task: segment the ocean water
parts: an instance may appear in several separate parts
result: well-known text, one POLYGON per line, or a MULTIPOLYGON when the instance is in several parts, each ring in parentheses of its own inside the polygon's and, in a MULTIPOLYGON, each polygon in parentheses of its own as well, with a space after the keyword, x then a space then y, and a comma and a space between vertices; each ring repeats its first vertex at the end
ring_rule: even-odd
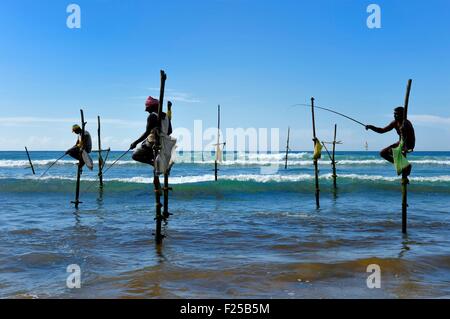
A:
MULTIPOLYGON (((154 240, 154 202, 150 167, 133 162, 128 154, 105 175, 105 188, 99 191, 96 167, 92 173, 85 168, 82 178, 80 208, 76 211, 70 202, 74 199, 76 162, 66 158, 53 167, 43 179, 37 177, 62 153, 58 152, 30 152, 38 176, 33 176, 24 152, 0 152, 0 298, 450 298, 450 152, 417 152, 409 157, 413 165, 409 197, 408 235, 401 234, 401 187, 392 165, 386 163, 374 152, 337 152, 338 190, 333 190, 330 161, 324 158, 320 163, 321 209, 315 208, 312 154, 307 152, 290 153, 288 170, 284 169, 284 154, 227 154, 227 160, 220 166, 219 181, 214 183, 212 154, 189 153, 180 154, 171 174, 170 218, 162 229, 166 237, 162 246, 156 246, 154 240), (81 289, 70 289, 66 287, 67 267, 73 264, 79 265, 81 270, 81 289), (379 265, 381 270, 381 289, 367 288, 367 267, 373 264, 379 265)), ((112 152, 107 160, 110 165, 122 152, 112 152)))

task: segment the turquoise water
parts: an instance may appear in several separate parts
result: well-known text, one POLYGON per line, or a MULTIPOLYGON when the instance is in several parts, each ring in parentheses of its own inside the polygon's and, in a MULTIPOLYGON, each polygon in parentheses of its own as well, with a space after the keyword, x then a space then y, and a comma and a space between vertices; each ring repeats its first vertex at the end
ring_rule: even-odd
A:
MULTIPOLYGON (((226 154, 227 159, 220 167, 220 181, 214 182, 212 154, 189 153, 179 156, 171 175, 170 211, 173 215, 163 229, 166 236, 162 247, 156 247, 154 241, 154 202, 150 167, 133 163, 128 155, 106 174, 104 190, 99 192, 96 168, 91 172, 85 169, 82 177, 80 209, 75 210, 69 202, 74 199, 76 170, 75 161, 65 158, 42 179, 33 176, 24 152, 0 152, 0 298, 116 297, 272 298, 391 298, 420 297, 445 298, 450 296, 450 152, 418 152, 409 157, 414 166, 409 189, 409 232, 407 236, 401 235, 401 194, 400 181, 391 165, 386 163, 374 152, 338 152, 338 191, 333 191, 330 162, 325 158, 320 162, 321 209, 315 208, 313 170, 310 152, 290 153, 288 170, 284 169, 284 154, 226 154), (71 290, 66 287, 67 265, 78 264, 82 272, 82 288, 71 290), (371 264, 379 264, 382 272, 382 289, 368 289, 366 267, 371 264)), ((30 152, 38 177, 61 152, 30 152)), ((121 152, 112 152, 108 164, 120 156, 121 152)))

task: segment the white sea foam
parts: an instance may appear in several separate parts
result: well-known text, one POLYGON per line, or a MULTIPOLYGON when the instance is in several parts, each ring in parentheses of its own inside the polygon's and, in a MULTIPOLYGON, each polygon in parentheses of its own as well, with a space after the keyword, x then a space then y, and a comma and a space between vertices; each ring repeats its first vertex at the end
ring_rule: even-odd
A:
MULTIPOLYGON (((235 181, 242 182, 271 183, 292 182, 311 181, 314 179, 314 175, 309 174, 289 175, 268 175, 246 174, 239 174, 237 175, 224 175, 220 177, 220 181, 235 181)), ((343 174, 338 176, 338 178, 354 180, 355 182, 360 181, 389 182, 397 182, 401 179, 398 177, 375 175, 343 174)), ((208 182, 214 181, 214 175, 199 175, 197 176, 175 176, 170 178, 170 184, 188 184, 208 182)), ((153 182, 152 177, 138 176, 125 178, 109 178, 103 179, 107 182, 119 182, 128 183, 149 184, 153 182)), ((450 175, 442 175, 440 176, 416 176, 410 178, 411 182, 426 182, 430 183, 441 182, 450 182, 450 175)), ((58 180, 67 180, 74 181, 76 178, 64 176, 46 176, 41 179, 45 181, 58 180)), ((319 179, 328 180, 332 179, 332 174, 322 174, 319 179)), ((82 178, 84 182, 92 182, 97 181, 95 177, 82 178)), ((26 177, 23 179, 32 180, 40 180, 36 177, 26 177)), ((8 177, 0 177, 0 179, 5 179, 8 177)))
MULTIPOLYGON (((392 182, 399 181, 401 177, 396 177, 376 175, 369 175, 349 174, 343 174, 338 176, 340 178, 344 178, 357 180, 380 181, 392 182)), ((410 181, 415 182, 450 182, 450 175, 442 175, 440 176, 419 176, 409 177, 410 181)), ((332 178, 331 174, 327 174, 326 178, 332 178)))
POLYGON ((337 160, 337 165, 383 165, 388 164, 388 162, 384 160, 374 159, 371 159, 367 160, 337 160))
MULTIPOLYGON (((260 154, 252 153, 246 154, 242 153, 237 155, 239 159, 243 159, 248 158, 249 160, 270 161, 280 161, 285 159, 285 153, 265 154, 260 154)), ((304 159, 311 158, 313 154, 305 152, 301 152, 303 153, 290 153, 288 157, 288 158, 293 159, 304 159)))
POLYGON ((450 160, 410 160, 409 162, 413 164, 431 165, 450 165, 450 160))
MULTIPOLYGON (((0 160, 0 168, 8 168, 25 167, 29 167, 30 165, 28 160, 0 160)), ((45 166, 50 165, 56 161, 56 159, 49 159, 47 160, 36 160, 32 161, 33 165, 36 166, 45 166)), ((78 162, 74 160, 72 161, 65 160, 60 160, 59 165, 75 164, 78 162)))
MULTIPOLYGON (((251 154, 238 153, 235 159, 224 160, 220 165, 225 166, 265 166, 274 165, 283 166, 285 163, 285 153, 269 154, 251 154)), ((375 166, 380 165, 391 165, 383 159, 377 158, 368 158, 358 159, 353 156, 345 157, 341 160, 338 155, 337 160, 337 165, 356 165, 367 166, 371 165, 375 166)), ((294 166, 307 167, 312 165, 312 157, 311 153, 304 152, 289 154, 288 166, 294 166)), ((417 158, 419 159, 410 158, 409 161, 414 165, 425 165, 450 166, 450 160, 447 156, 443 158, 417 158)), ((206 156, 206 160, 202 160, 197 153, 196 157, 186 156, 178 156, 176 163, 181 164, 214 165, 214 159, 206 156)), ((29 167, 29 160, 0 160, 0 168, 24 168, 29 167)), ((37 167, 48 166, 52 164, 57 159, 46 159, 44 160, 34 160, 33 165, 37 167)), ((137 166, 141 164, 131 160, 120 160, 115 163, 116 166, 137 166)), ((78 162, 74 160, 60 160, 56 166, 74 165, 78 162)), ((330 165, 330 160, 325 154, 319 162, 320 165, 330 165)), ((110 158, 106 163, 107 166, 114 164, 114 159, 110 158)))

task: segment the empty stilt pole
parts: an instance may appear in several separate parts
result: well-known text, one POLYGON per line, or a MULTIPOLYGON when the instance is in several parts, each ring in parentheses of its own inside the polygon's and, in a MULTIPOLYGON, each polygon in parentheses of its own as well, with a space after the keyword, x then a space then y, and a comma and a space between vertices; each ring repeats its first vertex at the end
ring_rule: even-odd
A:
MULTIPOLYGON (((407 229, 408 199, 408 185, 409 181, 407 177, 403 178, 402 179, 402 233, 405 234, 407 233, 407 229)), ((413 80, 409 79, 407 85, 404 107, 404 113, 403 126, 404 128, 407 120, 409 103, 410 92, 411 90, 412 81, 413 80)), ((402 137, 404 142, 406 143, 405 138, 407 137, 403 136, 402 137)), ((407 156, 406 152, 404 156, 407 156)))
POLYGON ((336 190, 337 187, 337 173, 336 166, 335 155, 337 140, 336 142, 337 134, 337 125, 335 124, 334 136, 332 154, 332 162, 333 176, 332 174, 333 180, 333 185, 336 190))
POLYGON ((215 167, 214 172, 215 170, 215 181, 218 181, 218 164, 221 160, 221 146, 222 144, 220 142, 220 105, 218 105, 218 120, 217 139, 216 150, 215 167))
POLYGON ((289 149, 290 137, 290 127, 288 127, 287 144, 286 148, 285 163, 285 169, 287 169, 288 165, 288 156, 290 148, 289 149))
MULTIPOLYGON (((315 187, 316 207, 320 209, 320 193, 319 182, 318 163, 318 159, 314 158, 315 179, 315 187)), ((315 100, 313 96, 311 99, 312 123, 313 127, 313 132, 314 148, 315 148, 318 141, 316 135, 315 119, 314 106, 314 102, 315 100)))
POLYGON ((35 175, 35 172, 34 167, 32 163, 31 158, 28 151, 27 147, 25 147, 26 152, 30 166, 32 170, 33 175, 35 175))
POLYGON ((97 129, 98 135, 98 167, 99 171, 98 174, 100 186, 102 189, 103 185, 103 176, 102 169, 103 171, 104 161, 102 155, 101 133, 101 125, 100 116, 98 116, 98 131, 97 129))

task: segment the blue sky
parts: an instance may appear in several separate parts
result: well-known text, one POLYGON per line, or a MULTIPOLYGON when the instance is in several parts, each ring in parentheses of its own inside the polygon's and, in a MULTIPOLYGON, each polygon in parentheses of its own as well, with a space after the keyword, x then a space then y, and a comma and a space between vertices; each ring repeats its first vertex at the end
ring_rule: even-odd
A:
MULTIPOLYGON (((389 122, 393 108, 403 103, 407 78, 413 78, 410 113, 418 135, 417 150, 450 150, 450 2, 446 0, 416 1, 368 1, 352 0, 286 1, 224 0, 160 1, 82 0, 72 1, 81 7, 81 29, 68 29, 66 7, 72 2, 60 0, 2 1, 0 11, 0 150, 22 150, 25 144, 32 150, 60 150, 70 147, 75 140, 69 128, 79 117, 79 110, 82 106, 89 121, 87 130, 96 131, 95 117, 100 114, 104 120, 104 145, 123 150, 143 132, 146 118, 143 108, 145 96, 158 94, 160 68, 168 73, 167 94, 174 102, 174 127, 192 128, 194 120, 202 119, 204 127, 215 127, 217 103, 222 105, 222 122, 224 127, 280 128, 282 148, 288 124, 293 128, 292 147, 298 150, 310 150, 312 146, 310 112, 304 107, 289 107, 297 103, 307 103, 313 95, 318 105, 332 107, 365 122, 381 126, 389 122), (382 29, 367 29, 367 6, 372 3, 381 5, 382 29)), ((331 139, 334 123, 338 124, 340 138, 344 143, 341 150, 361 150, 367 140, 371 150, 376 150, 398 139, 393 133, 383 136, 367 132, 358 125, 330 114, 317 111, 318 138, 331 139)))

